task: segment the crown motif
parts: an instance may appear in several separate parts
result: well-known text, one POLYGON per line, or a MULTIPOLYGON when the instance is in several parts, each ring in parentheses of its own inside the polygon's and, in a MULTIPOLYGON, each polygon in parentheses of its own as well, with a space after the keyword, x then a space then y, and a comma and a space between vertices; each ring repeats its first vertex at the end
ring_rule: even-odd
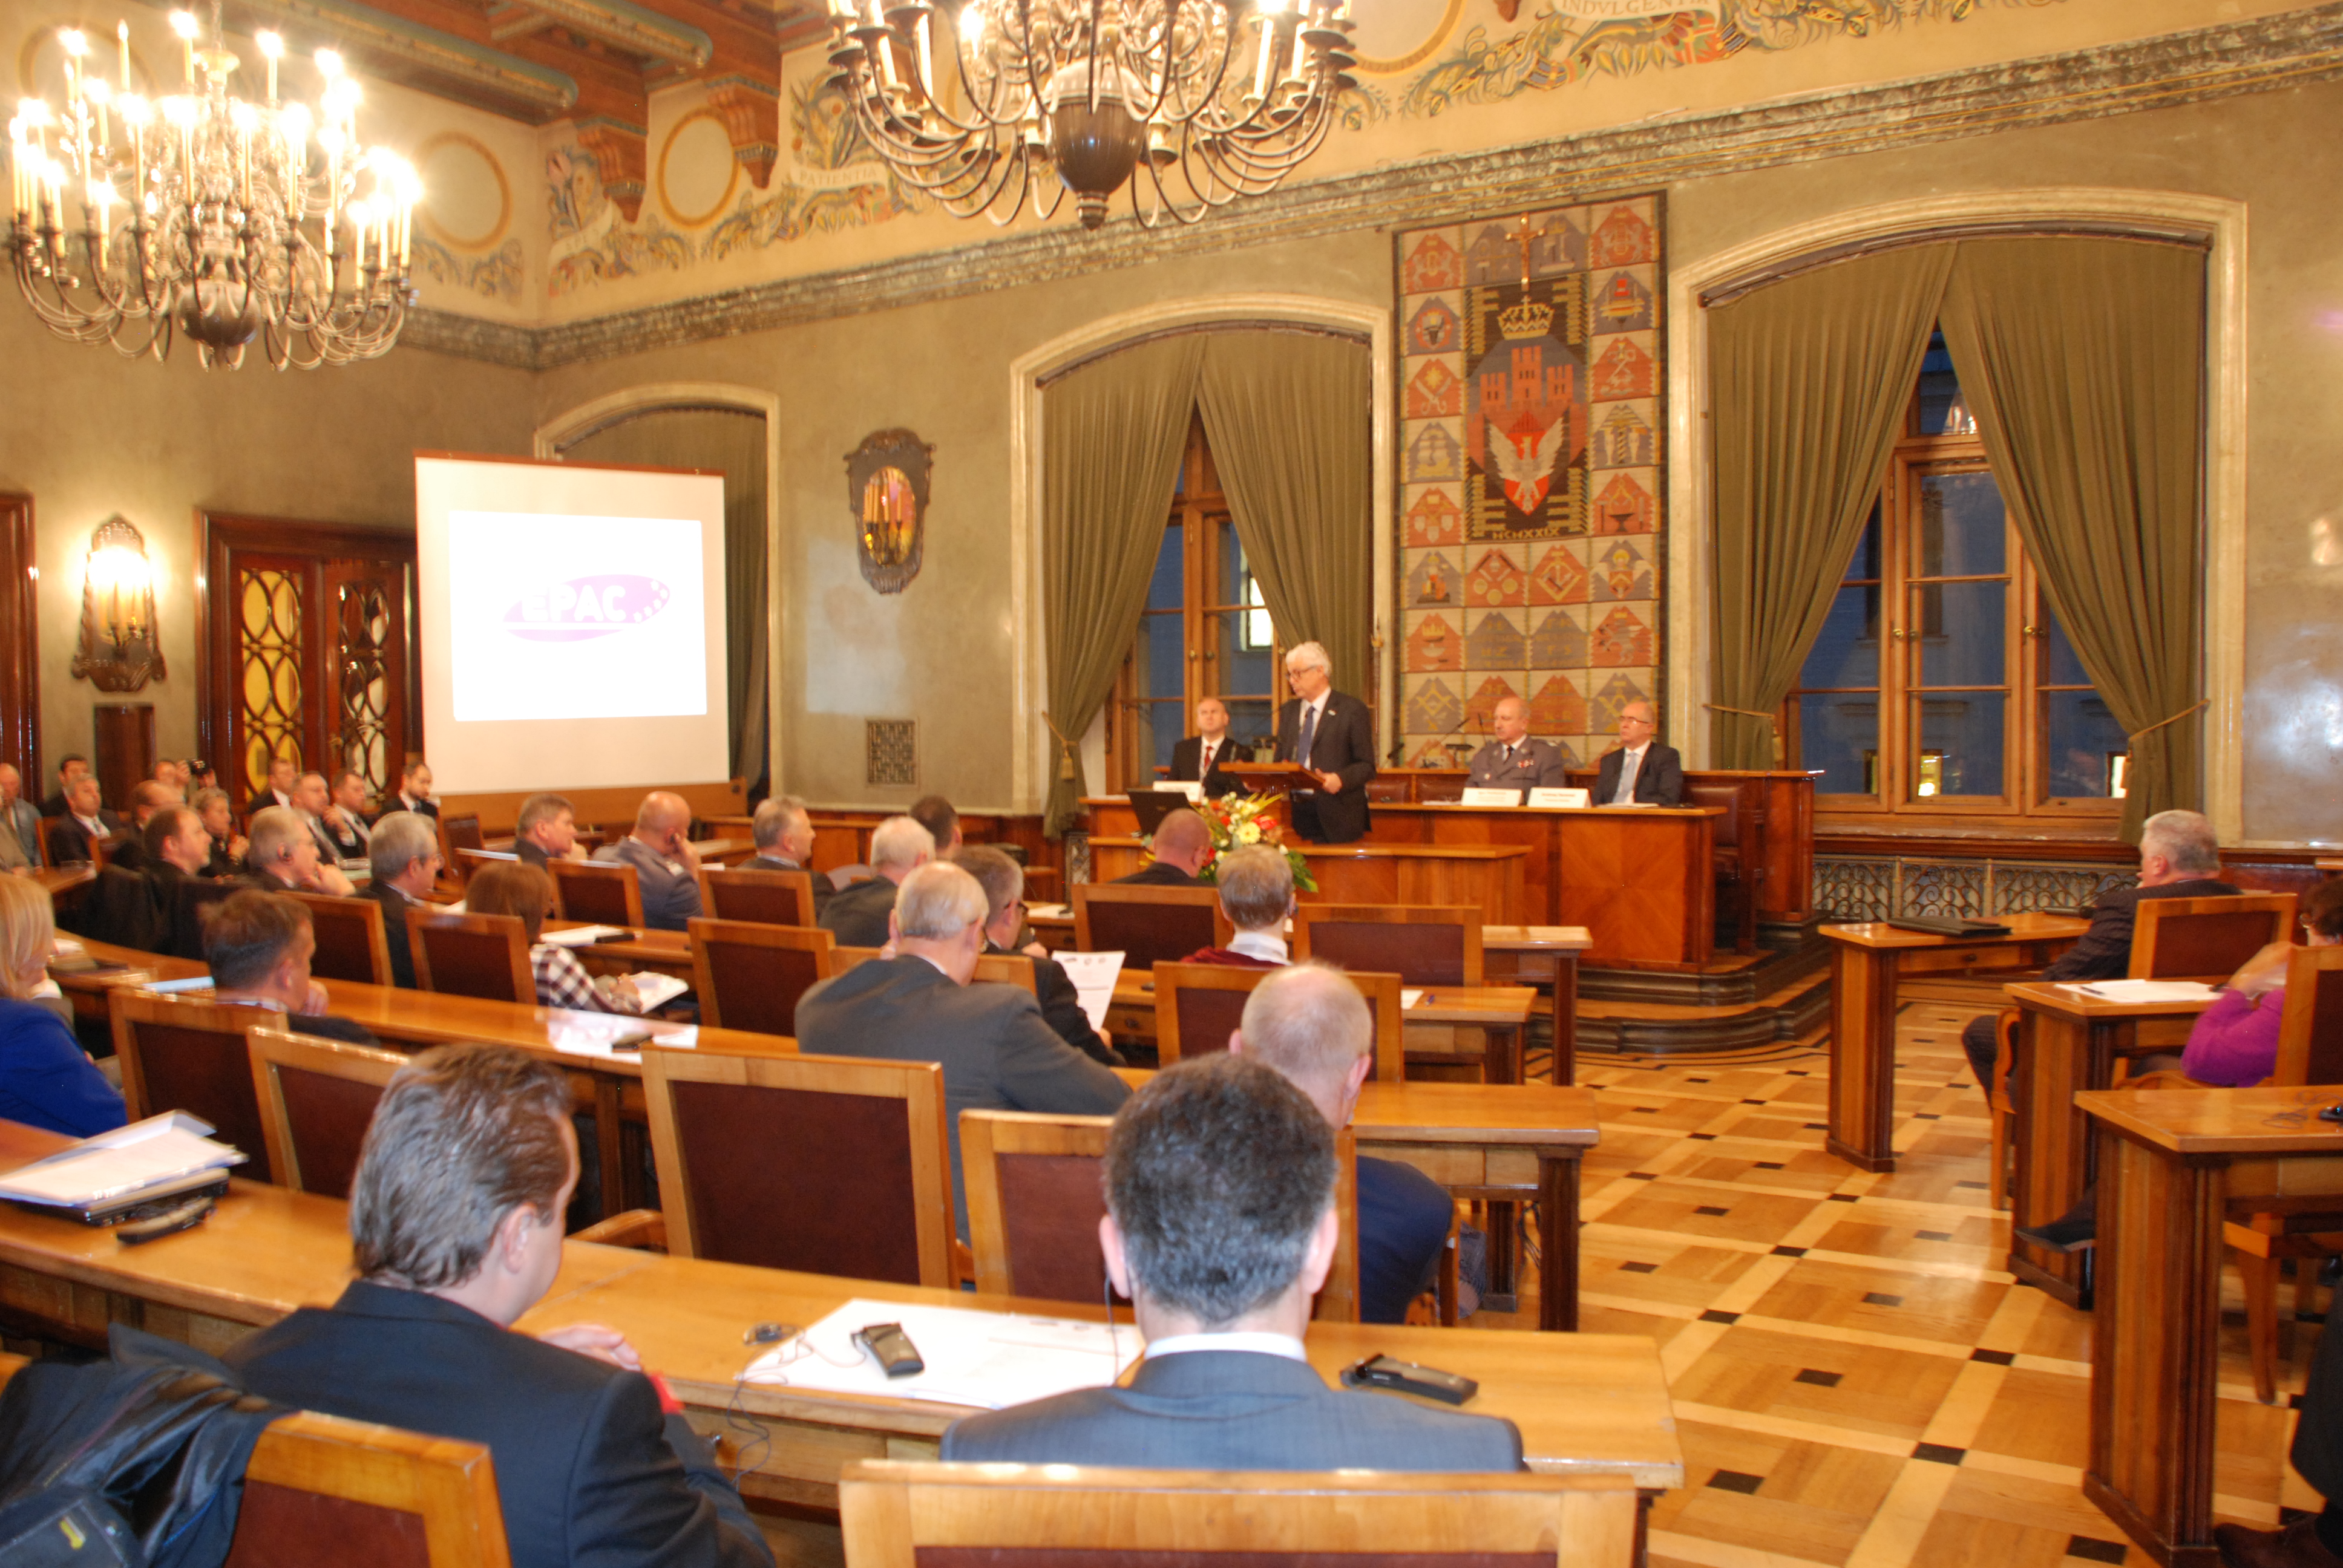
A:
POLYGON ((1551 326, 1554 313, 1550 306, 1535 302, 1528 297, 1525 287, 1523 300, 1499 312, 1499 323, 1505 337, 1509 339, 1544 337, 1551 326))

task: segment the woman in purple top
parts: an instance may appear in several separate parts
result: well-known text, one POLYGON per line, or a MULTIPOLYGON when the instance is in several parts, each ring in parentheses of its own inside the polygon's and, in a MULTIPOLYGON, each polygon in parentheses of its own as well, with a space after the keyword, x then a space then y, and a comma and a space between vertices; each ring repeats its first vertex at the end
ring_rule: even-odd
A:
MULTIPOLYGON (((2275 1070, 2291 943, 2271 943, 2242 967, 2193 1027, 2179 1064, 2189 1078, 2215 1086, 2243 1087, 2259 1082, 2275 1070)), ((2329 879, 2313 890, 2302 902, 2301 923, 2310 946, 2332 945, 2343 940, 2343 880, 2329 879)))

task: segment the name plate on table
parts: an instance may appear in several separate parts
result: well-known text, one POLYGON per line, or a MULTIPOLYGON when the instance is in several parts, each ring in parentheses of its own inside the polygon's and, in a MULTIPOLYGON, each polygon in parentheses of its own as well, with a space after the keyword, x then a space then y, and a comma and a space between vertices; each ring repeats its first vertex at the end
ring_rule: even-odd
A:
POLYGON ((1530 790, 1527 803, 1532 807, 1544 808, 1584 809, 1591 807, 1591 792, 1585 789, 1562 788, 1535 788, 1530 790))
POLYGON ((1513 808, 1523 804, 1521 790, 1513 789, 1486 788, 1468 788, 1463 790, 1459 803, 1464 806, 1481 808, 1513 808))
POLYGON ((1153 785, 1154 791, 1182 794, 1192 802, 1201 800, 1202 793, 1202 785, 1196 781, 1160 781, 1153 785))

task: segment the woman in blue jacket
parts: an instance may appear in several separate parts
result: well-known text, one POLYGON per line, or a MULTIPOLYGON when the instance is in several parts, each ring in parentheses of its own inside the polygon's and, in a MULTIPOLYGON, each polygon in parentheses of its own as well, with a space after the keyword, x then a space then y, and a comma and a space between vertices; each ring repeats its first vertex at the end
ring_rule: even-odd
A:
POLYGON ((85 1137, 122 1126, 126 1120, 125 1101, 81 1048, 71 1029, 54 1011, 31 997, 46 977, 46 964, 54 950, 55 926, 49 893, 31 878, 0 875, 0 1118, 75 1137, 85 1137))

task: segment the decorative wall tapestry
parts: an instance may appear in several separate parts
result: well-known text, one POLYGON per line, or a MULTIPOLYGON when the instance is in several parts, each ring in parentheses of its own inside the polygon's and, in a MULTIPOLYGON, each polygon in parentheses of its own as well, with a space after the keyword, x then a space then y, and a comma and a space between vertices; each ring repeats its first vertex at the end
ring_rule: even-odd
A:
POLYGON ((1555 742, 1574 765, 1588 763, 1612 744, 1621 707, 1659 698, 1664 469, 1663 197, 1650 194, 1400 233, 1398 236, 1400 588, 1403 759, 1410 766, 1446 766, 1486 738, 1494 704, 1510 694, 1530 702, 1532 733, 1555 742))

